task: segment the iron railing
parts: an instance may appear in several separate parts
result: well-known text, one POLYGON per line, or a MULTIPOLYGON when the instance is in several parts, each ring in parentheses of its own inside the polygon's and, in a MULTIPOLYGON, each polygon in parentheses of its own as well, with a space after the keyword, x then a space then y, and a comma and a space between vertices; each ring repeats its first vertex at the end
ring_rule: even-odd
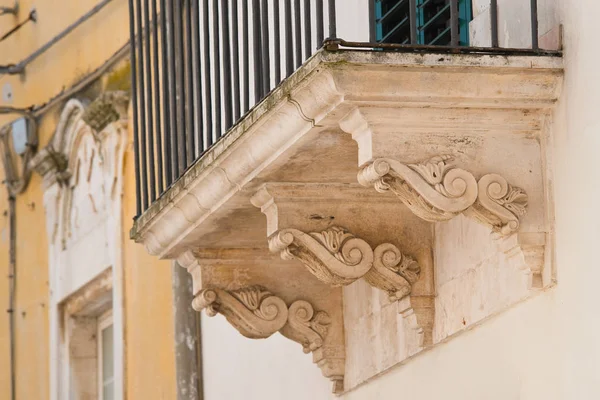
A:
POLYGON ((130 14, 131 58, 138 215, 145 210, 205 151, 209 148, 251 108, 314 53, 324 41, 326 27, 329 37, 336 37, 335 0, 129 0, 130 14))
MULTIPOLYGON (((137 216, 142 213, 178 179, 189 167, 245 114, 283 80, 294 72, 325 42, 335 46, 402 51, 482 51, 482 48, 468 47, 468 24, 470 20, 470 0, 369 0, 370 30, 370 43, 347 42, 336 38, 336 0, 129 0, 130 18, 133 119, 137 192, 137 216)), ((491 49, 498 50, 498 23, 497 0, 490 0, 491 49)), ((538 52, 537 1, 531 0, 532 51, 538 52)), ((343 2, 338 2, 338 11, 344 8, 343 2)))

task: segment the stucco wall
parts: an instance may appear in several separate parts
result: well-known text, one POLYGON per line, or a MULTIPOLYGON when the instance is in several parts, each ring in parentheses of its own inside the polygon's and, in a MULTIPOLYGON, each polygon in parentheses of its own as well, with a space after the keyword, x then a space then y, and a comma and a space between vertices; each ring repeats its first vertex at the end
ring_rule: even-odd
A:
MULTIPOLYGON (((125 157, 122 241, 125 285, 126 375, 125 391, 128 399, 171 399, 175 397, 175 372, 173 350, 173 324, 171 290, 171 270, 169 262, 162 262, 148 256, 143 248, 129 240, 129 230, 135 210, 135 195, 132 140, 130 137, 125 157)), ((17 199, 17 248, 16 355, 17 399, 49 399, 49 373, 48 256, 41 178, 35 174, 27 191, 17 199)), ((12 86, 14 100, 10 103, 0 101, 0 106, 25 107, 43 104, 100 66, 128 41, 129 36, 128 23, 128 7, 126 1, 113 1, 85 23, 63 39, 27 67, 24 76, 0 76, 0 88, 8 83, 12 86)), ((63 4, 46 0, 38 1, 20 0, 21 11, 17 17, 2 16, 2 33, 26 17, 34 5, 38 13, 38 22, 27 24, 8 39, 0 42, 0 64, 18 63, 97 4, 98 0, 85 0, 63 4)), ((4 312, 8 307, 8 255, 9 241, 8 218, 4 213, 8 208, 6 193, 2 186, 0 194, 0 307, 2 314, 0 321, 0 399, 10 398, 10 379, 8 318, 4 312)), ((129 71, 125 64, 120 66, 78 95, 91 101, 100 91, 128 87, 129 71)), ((47 144, 54 132, 64 101, 52 107, 39 121, 40 149, 47 144)), ((0 126, 16 118, 16 115, 0 115, 0 126)), ((0 167, 0 180, 4 173, 0 167)))
POLYGON ((128 239, 132 219, 135 213, 134 159, 132 141, 130 136, 129 146, 125 154, 124 173, 125 194, 123 200, 124 273, 125 287, 125 305, 126 399, 176 399, 173 306, 173 300, 171 288, 171 262, 161 261, 148 255, 143 246, 136 244, 128 239))

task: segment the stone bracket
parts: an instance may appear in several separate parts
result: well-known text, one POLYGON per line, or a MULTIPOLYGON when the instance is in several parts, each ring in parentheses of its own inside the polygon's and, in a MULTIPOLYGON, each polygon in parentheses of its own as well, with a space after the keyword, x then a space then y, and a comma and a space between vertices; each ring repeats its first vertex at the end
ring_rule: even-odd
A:
POLYGON ((301 267, 278 260, 267 251, 259 251, 255 249, 230 249, 218 251, 218 256, 209 250, 187 251, 178 260, 179 264, 186 268, 193 278, 194 299, 191 306, 197 311, 205 310, 209 316, 223 315, 232 326, 244 336, 253 339, 265 339, 278 332, 287 338, 302 345, 303 352, 312 354, 313 362, 319 366, 324 376, 332 381, 334 393, 342 393, 345 367, 345 349, 341 289, 334 290, 316 280, 301 267))
POLYGON ((255 339, 266 338, 279 331, 284 336, 302 345, 304 353, 312 353, 314 362, 321 368, 323 375, 333 381, 333 393, 339 393, 343 392, 343 381, 345 364, 344 347, 343 343, 334 344, 327 342, 329 327, 332 321, 328 313, 324 311, 316 311, 309 302, 302 300, 295 301, 288 306, 281 298, 274 295, 266 289, 260 286, 252 286, 230 291, 216 288, 203 289, 194 299, 192 305, 197 312, 205 309, 209 317, 220 313, 244 336, 255 339))
POLYGON ((418 280, 420 273, 420 267, 415 260, 402 254, 396 246, 390 243, 381 244, 374 251, 367 242, 355 236, 347 230, 338 226, 333 226, 321 232, 304 233, 296 229, 284 229, 277 232, 269 238, 269 247, 272 252, 279 253, 284 260, 299 260, 315 276, 324 283, 336 286, 343 286, 349 284, 362 277, 371 285, 388 293, 391 301, 399 300, 410 294, 412 285, 418 280))
POLYGON ((452 157, 443 155, 434 157, 422 163, 406 164, 393 159, 385 158, 377 159, 363 167, 358 174, 358 182, 365 187, 374 186, 378 192, 392 191, 414 214, 427 221, 435 222, 448 220, 462 213, 488 225, 496 232, 504 236, 516 232, 519 227, 519 217, 525 214, 528 200, 527 195, 523 189, 511 185, 499 174, 486 174, 477 181, 471 172, 452 166, 452 157))

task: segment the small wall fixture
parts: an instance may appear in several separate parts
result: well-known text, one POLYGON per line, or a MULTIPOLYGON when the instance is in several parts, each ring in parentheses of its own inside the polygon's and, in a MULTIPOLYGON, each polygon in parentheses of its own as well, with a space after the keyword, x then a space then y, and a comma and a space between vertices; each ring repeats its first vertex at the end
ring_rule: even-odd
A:
POLYGON ((21 117, 11 123, 0 128, 0 154, 2 158, 5 178, 4 182, 7 186, 8 190, 11 195, 16 195, 22 193, 26 188, 29 182, 31 175, 31 170, 29 166, 29 162, 35 153, 38 143, 36 122, 28 117, 21 117))

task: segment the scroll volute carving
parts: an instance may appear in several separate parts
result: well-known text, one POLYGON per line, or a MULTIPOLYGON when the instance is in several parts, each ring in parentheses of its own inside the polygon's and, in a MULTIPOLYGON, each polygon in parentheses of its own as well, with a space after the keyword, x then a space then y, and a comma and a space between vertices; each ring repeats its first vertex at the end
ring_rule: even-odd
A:
POLYGON ((210 317, 220 313, 244 336, 255 339, 266 338, 279 331, 284 336, 302 345, 304 352, 313 354, 313 361, 321 368, 323 375, 334 382, 333 391, 339 394, 343 389, 343 382, 345 363, 345 353, 343 337, 330 337, 329 333, 332 320, 326 311, 315 311, 313 307, 309 302, 302 300, 295 301, 288 307, 284 301, 261 286, 252 286, 231 291, 216 288, 204 289, 194 299, 192 305, 195 310, 200 311, 204 309, 210 317))
POLYGON ((519 218, 525 214, 528 201, 527 195, 523 189, 510 185, 505 178, 496 174, 489 174, 482 177, 478 183, 478 201, 468 210, 467 214, 484 223, 492 226, 494 230, 503 235, 507 235, 517 231, 519 227, 519 218))
POLYGON ((283 300, 275 296, 260 286, 254 286, 234 291, 227 291, 220 289, 204 289, 196 296, 192 303, 193 308, 197 311, 205 309, 210 317, 219 313, 225 316, 228 321, 244 336, 255 339, 268 337, 283 328, 288 318, 288 308, 283 300))
POLYGON ((374 252, 374 263, 373 267, 364 277, 369 284, 382 290, 387 292, 392 302, 400 300, 409 295, 411 292, 413 284, 419 279, 421 269, 417 262, 412 258, 402 254, 398 248, 391 244, 387 243, 377 247, 374 252))
POLYGON ((414 164, 405 164, 389 158, 380 158, 362 168, 358 175, 358 182, 364 186, 374 186, 377 191, 382 192, 391 191, 418 217, 430 222, 446 221, 461 213, 471 217, 489 226, 502 235, 510 235, 519 229, 519 217, 525 214, 528 201, 524 190, 510 185, 505 178, 496 174, 486 174, 478 182, 471 173, 451 165, 452 158, 448 156, 436 156, 425 162, 414 164))
POLYGON ((335 226, 321 232, 305 233, 295 229, 284 229, 277 232, 269 238, 269 247, 272 252, 279 253, 283 259, 288 260, 299 259, 320 281, 336 286, 346 285, 365 275, 373 265, 373 251, 368 243, 356 237, 345 229, 335 226))
POLYGON ((385 158, 379 159, 359 171, 358 182, 364 186, 374 186, 377 191, 382 192, 391 191, 416 215, 425 220, 434 222, 449 220, 472 205, 477 198, 477 183, 472 174, 464 170, 454 167, 449 163, 452 159, 447 156, 437 156, 424 163, 418 164, 404 164, 396 160, 385 158))

